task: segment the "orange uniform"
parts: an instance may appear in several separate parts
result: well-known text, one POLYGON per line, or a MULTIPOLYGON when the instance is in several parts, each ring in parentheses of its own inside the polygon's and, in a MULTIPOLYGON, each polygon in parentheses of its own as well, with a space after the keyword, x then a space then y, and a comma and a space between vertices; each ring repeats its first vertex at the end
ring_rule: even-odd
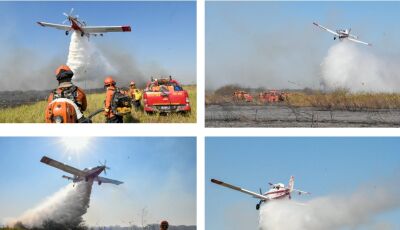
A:
POLYGON ((106 92, 106 97, 104 111, 105 116, 109 119, 115 116, 115 115, 112 111, 111 105, 113 96, 116 89, 117 88, 113 85, 109 86, 108 85, 106 92))
POLYGON ((86 110, 87 106, 87 101, 86 96, 83 90, 77 86, 73 85, 71 81, 74 74, 70 68, 66 65, 62 65, 57 68, 55 72, 56 76, 59 86, 51 92, 48 98, 48 105, 46 108, 45 116, 46 122, 51 123, 73 123, 77 122, 82 123, 88 123, 91 121, 83 116, 82 112, 86 110), (59 100, 54 104, 53 105, 54 100, 59 100), (73 104, 68 101, 69 99, 73 104))

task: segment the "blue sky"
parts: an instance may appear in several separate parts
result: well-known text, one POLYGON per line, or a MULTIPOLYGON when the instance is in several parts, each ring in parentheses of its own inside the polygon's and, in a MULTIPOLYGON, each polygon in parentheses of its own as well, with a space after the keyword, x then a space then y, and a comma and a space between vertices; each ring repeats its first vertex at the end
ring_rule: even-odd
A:
MULTIPOLYGON (((56 169, 40 163, 41 156, 45 155, 80 169, 93 167, 106 160, 111 170, 107 171, 106 177, 123 181, 122 185, 118 186, 107 184, 93 185, 90 207, 85 217, 88 224, 111 225, 118 224, 122 226, 133 219, 137 220, 142 209, 146 208, 148 215, 147 223, 155 223, 164 218, 170 220, 174 225, 181 224, 196 224, 196 139, 191 137, 181 138, 136 138, 115 138, 90 138, 87 148, 77 151, 67 150, 67 145, 58 138, 0 138, 0 145, 2 149, 0 156, 0 202, 2 207, 0 211, 0 222, 9 217, 18 217, 25 211, 34 207, 70 182, 60 177, 68 174, 56 169), (169 205, 175 205, 175 209, 171 210, 169 205)), ((75 139, 67 139, 71 144, 75 139)))
MULTIPOLYGON (((295 187, 302 190, 311 192, 313 198, 329 195, 341 195, 350 194, 362 186, 372 183, 384 183, 382 179, 394 178, 400 171, 400 156, 398 152, 400 145, 399 138, 263 138, 259 137, 239 138, 222 138, 206 138, 206 183, 205 187, 206 201, 206 229, 232 229, 232 226, 246 226, 250 229, 256 229, 258 222, 258 213, 255 209, 257 200, 247 195, 212 184, 209 179, 214 178, 257 192, 261 186, 264 193, 269 182, 276 183, 280 182, 287 185, 290 175, 295 176, 295 187)), ((399 217, 400 209, 379 217, 395 224, 400 227, 399 217)), ((309 199, 296 196, 296 200, 309 199)))
POLYGON ((288 79, 303 86, 314 87, 319 87, 318 77, 320 65, 329 48, 339 42, 333 40, 333 36, 319 29, 311 23, 315 21, 334 30, 342 28, 351 28, 353 33, 359 36, 363 40, 372 43, 374 47, 367 47, 359 46, 358 48, 382 58, 398 57, 400 46, 398 42, 400 35, 399 16, 400 2, 362 2, 358 1, 348 2, 339 1, 331 2, 310 1, 306 2, 288 1, 256 2, 206 2, 206 88, 216 88, 224 84, 235 83, 251 86, 280 87, 296 87, 287 83, 288 79), (242 81, 245 75, 246 81, 242 81))
POLYGON ((77 15, 89 25, 97 26, 102 25, 131 25, 132 33, 108 33, 103 37, 90 39, 99 47, 109 46, 116 50, 121 50, 121 53, 130 53, 136 61, 138 67, 145 74, 149 74, 159 69, 180 77, 183 83, 195 83, 196 65, 196 2, 190 2, 74 2, 0 2, 0 19, 4 22, 0 47, 3 58, 13 51, 12 47, 25 48, 37 55, 37 59, 49 62, 55 58, 67 61, 70 38, 65 36, 64 32, 49 28, 42 28, 35 22, 42 21, 61 24, 65 18, 62 13, 74 8, 73 14, 77 15))

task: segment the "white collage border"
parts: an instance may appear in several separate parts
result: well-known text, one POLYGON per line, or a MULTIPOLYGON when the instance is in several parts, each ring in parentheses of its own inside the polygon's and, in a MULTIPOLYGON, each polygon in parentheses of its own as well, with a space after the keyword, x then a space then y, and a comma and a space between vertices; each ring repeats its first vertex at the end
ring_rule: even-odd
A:
POLYGON ((192 136, 197 137, 197 215, 196 219, 197 229, 201 230, 205 230, 205 141, 205 137, 230 136, 254 136, 277 137, 300 136, 337 136, 341 137, 362 136, 399 136, 399 130, 396 128, 205 128, 205 108, 204 104, 205 100, 205 0, 197 0, 197 58, 196 62, 197 74, 197 124, 91 124, 59 125, 37 124, 0 124, 0 137, 15 136, 96 136, 128 136, 135 137, 142 136, 146 137, 161 136, 192 136))

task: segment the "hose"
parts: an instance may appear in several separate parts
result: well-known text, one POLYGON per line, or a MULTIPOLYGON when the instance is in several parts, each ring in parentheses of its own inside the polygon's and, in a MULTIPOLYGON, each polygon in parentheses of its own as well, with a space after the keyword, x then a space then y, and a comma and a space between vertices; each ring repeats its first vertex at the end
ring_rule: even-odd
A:
POLYGON ((96 115, 104 111, 104 108, 100 108, 102 109, 99 109, 92 113, 88 116, 88 119, 90 119, 96 115))

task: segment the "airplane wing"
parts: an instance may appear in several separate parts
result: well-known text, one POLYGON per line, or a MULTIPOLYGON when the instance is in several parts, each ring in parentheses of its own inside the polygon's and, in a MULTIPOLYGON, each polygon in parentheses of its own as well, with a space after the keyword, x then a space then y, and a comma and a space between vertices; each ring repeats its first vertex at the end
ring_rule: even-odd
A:
POLYGON ((122 184, 124 182, 119 181, 106 178, 98 176, 99 177, 97 177, 93 180, 103 183, 109 183, 113 184, 118 185, 122 184))
POLYGON ((71 30, 71 26, 67 25, 57 24, 42 22, 36 22, 40 25, 44 27, 50 27, 61 30, 67 31, 71 30))
POLYGON ((262 195, 245 189, 232 185, 225 183, 221 181, 215 179, 211 179, 211 183, 212 182, 221 186, 223 186, 240 192, 253 196, 255 198, 256 198, 267 201, 269 198, 262 195))
POLYGON ((338 33, 323 26, 318 24, 319 23, 313 22, 314 25, 322 29, 327 31, 328 32, 337 36, 339 36, 339 34, 338 33))
POLYGON ((129 26, 85 26, 87 27, 83 27, 83 29, 85 33, 94 34, 98 34, 110 32, 131 32, 131 27, 129 26))
POLYGON ((75 168, 52 159, 45 156, 44 155, 40 161, 41 162, 56 168, 71 174, 73 175, 80 176, 85 176, 85 172, 81 170, 75 168))
POLYGON ((294 192, 297 192, 299 194, 307 194, 307 195, 311 194, 311 193, 299 190, 295 189, 291 190, 294 192))
POLYGON ((348 36, 354 39, 358 39, 358 36, 351 34, 348 35, 348 36))
POLYGON ((352 38, 348 37, 348 40, 358 43, 370 46, 372 46, 372 44, 370 43, 365 42, 352 38))

